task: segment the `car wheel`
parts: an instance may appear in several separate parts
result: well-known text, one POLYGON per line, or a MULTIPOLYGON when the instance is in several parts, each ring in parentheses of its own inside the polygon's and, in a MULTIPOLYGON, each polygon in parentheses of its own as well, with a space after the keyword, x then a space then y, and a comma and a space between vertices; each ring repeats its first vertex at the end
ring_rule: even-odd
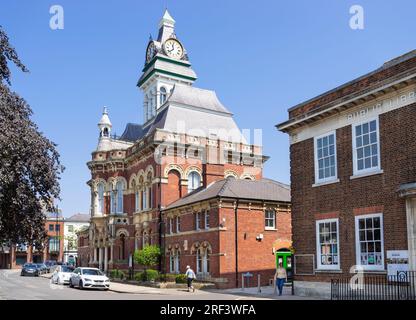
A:
POLYGON ((79 283, 79 289, 83 290, 84 289, 82 280, 80 280, 79 283))

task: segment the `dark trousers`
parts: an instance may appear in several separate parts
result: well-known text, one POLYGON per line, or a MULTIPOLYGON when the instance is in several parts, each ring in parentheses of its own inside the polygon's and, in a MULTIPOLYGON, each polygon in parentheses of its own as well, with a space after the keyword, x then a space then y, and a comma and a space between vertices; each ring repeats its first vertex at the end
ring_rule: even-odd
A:
POLYGON ((284 278, 278 278, 277 281, 277 286, 279 291, 279 295, 282 295, 283 287, 286 279, 284 278))
POLYGON ((192 287, 192 283, 194 279, 192 278, 187 278, 187 284, 188 288, 191 288, 192 287))

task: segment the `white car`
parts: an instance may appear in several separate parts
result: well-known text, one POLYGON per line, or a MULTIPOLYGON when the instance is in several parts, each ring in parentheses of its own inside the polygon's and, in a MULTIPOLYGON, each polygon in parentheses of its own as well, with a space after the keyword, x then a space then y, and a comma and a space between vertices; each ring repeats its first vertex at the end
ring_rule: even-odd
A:
POLYGON ((95 268, 80 267, 75 269, 71 275, 69 282, 69 287, 78 287, 79 289, 94 288, 102 288, 100 289, 108 290, 110 286, 110 282, 108 277, 103 274, 99 269, 95 268))
POLYGON ((52 275, 51 282, 57 284, 69 284, 70 278, 74 269, 67 266, 64 266, 58 265, 55 269, 52 275))

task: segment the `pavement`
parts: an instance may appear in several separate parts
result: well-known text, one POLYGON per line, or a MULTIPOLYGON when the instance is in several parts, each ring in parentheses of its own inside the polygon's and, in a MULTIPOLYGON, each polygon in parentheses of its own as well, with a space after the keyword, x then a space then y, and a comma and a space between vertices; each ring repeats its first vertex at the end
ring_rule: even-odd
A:
POLYGON ((63 285, 52 284, 50 278, 52 274, 45 274, 38 277, 24 277, 20 276, 20 270, 0 270, 0 300, 206 300, 283 300, 306 299, 290 295, 290 288, 285 288, 284 295, 280 297, 274 294, 272 287, 262 287, 261 293, 257 293, 257 288, 214 290, 216 289, 209 289, 197 290, 193 293, 188 292, 187 289, 173 289, 145 287, 132 284, 117 283, 111 282, 109 291, 95 290, 94 289, 82 290, 63 285))
POLYGON ((195 293, 190 293, 185 289, 163 289, 146 287, 128 284, 114 283, 110 283, 110 291, 94 290, 95 289, 82 290, 75 288, 70 288, 66 285, 60 285, 52 284, 50 280, 50 274, 45 274, 39 277, 24 277, 20 276, 20 270, 0 270, 0 300, 202 300, 206 301, 211 300, 249 300, 258 299, 262 300, 271 298, 251 296, 246 296, 218 291, 195 290, 195 293))

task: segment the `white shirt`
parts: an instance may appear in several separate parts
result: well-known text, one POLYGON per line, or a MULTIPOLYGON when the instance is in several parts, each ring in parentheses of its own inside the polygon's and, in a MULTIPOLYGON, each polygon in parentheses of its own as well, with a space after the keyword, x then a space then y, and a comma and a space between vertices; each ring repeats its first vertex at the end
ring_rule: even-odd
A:
POLYGON ((193 270, 189 268, 186 272, 185 275, 189 278, 195 279, 193 278, 195 278, 195 274, 193 270))

